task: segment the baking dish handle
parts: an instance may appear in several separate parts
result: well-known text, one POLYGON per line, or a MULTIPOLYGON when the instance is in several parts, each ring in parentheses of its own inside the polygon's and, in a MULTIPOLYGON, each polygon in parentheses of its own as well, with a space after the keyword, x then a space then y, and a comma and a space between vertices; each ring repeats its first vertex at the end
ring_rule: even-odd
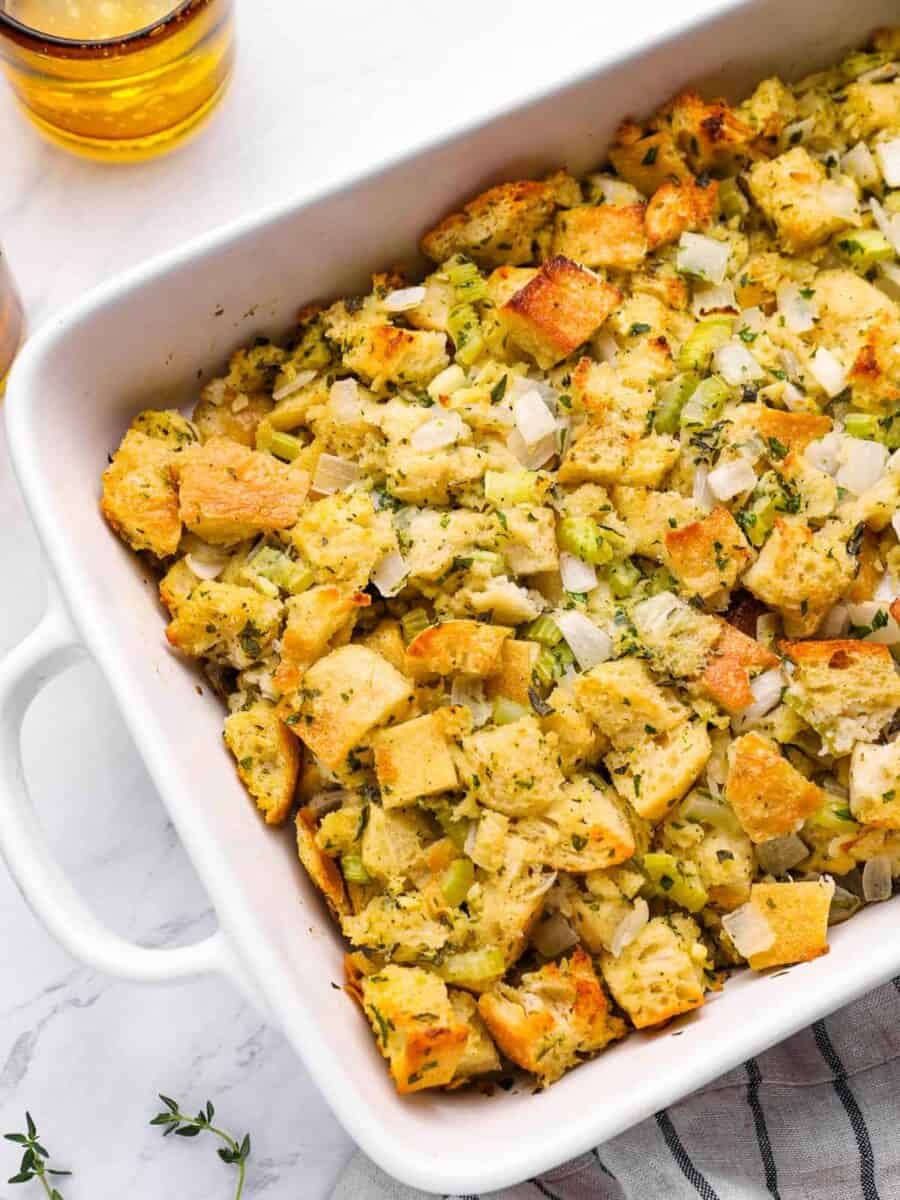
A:
POLYGON ((44 684, 86 654, 51 583, 47 612, 38 627, 0 663, 0 850, 27 903, 56 939, 76 958, 99 971, 137 982, 167 983, 213 972, 226 973, 256 1005, 260 1002, 221 930, 194 945, 177 948, 148 948, 132 943, 109 930, 96 918, 65 875, 50 850, 25 785, 21 749, 21 725, 29 706, 44 684))

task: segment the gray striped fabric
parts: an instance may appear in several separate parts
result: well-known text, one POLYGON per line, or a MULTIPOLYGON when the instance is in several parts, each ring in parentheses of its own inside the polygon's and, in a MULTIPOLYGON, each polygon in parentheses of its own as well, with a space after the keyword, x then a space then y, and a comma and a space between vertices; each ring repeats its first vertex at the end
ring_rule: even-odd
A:
MULTIPOLYGON (((501 1200, 651 1200, 898 1200, 900 1193, 900 978, 727 1074, 682 1101, 600 1147, 538 1178, 492 1195, 501 1200)), ((400 1185, 358 1153, 339 1180, 331 1200, 424 1200, 425 1194, 400 1185)))

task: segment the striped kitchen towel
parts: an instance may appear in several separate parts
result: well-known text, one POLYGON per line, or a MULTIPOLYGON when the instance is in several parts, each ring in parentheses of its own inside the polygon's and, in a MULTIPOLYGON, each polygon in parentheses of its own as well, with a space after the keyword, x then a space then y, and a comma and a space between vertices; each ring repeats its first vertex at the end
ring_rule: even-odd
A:
MULTIPOLYGON (((900 1200, 900 985, 897 979, 713 1082, 691 1096, 587 1154, 539 1177, 491 1196, 503 1200, 696 1200, 900 1200)), ((425 1194, 393 1181, 359 1153, 339 1180, 331 1200, 425 1200, 425 1194)))

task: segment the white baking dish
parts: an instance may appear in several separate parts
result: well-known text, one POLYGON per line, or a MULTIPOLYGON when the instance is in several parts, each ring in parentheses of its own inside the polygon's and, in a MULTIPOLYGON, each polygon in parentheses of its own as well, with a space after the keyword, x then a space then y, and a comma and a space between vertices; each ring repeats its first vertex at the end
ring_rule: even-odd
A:
POLYGON ((687 81, 738 93, 772 70, 791 76, 827 62, 874 27, 897 16, 895 0, 774 0, 720 5, 716 17, 610 66, 325 197, 265 214, 204 238, 98 290, 39 331, 25 348, 8 387, 7 420, 17 474, 67 603, 54 599, 42 626, 0 666, 0 841, 11 870, 37 913, 71 952, 100 969, 152 982, 218 969, 234 976, 286 1033, 348 1131, 389 1173, 427 1190, 454 1193, 490 1190, 525 1178, 599 1143, 900 970, 897 906, 874 906, 833 933, 830 956, 770 977, 739 979, 676 1029, 634 1036, 535 1098, 528 1093, 396 1096, 364 1020, 333 984, 341 981, 343 944, 297 861, 290 835, 266 830, 239 785, 222 744, 220 703, 194 691, 199 677, 166 651, 154 583, 99 518, 98 477, 133 414, 142 406, 187 401, 197 390, 197 365, 216 371, 230 350, 256 333, 285 330, 300 301, 359 289, 372 269, 402 261, 414 266, 416 237, 436 216, 488 183, 565 164, 576 173, 596 163, 617 120, 631 111, 649 111, 687 81), (44 680, 84 651, 96 658, 113 688, 138 746, 219 914, 220 933, 195 947, 160 951, 130 945, 103 928, 86 909, 49 854, 23 788, 18 729, 28 703, 44 680))

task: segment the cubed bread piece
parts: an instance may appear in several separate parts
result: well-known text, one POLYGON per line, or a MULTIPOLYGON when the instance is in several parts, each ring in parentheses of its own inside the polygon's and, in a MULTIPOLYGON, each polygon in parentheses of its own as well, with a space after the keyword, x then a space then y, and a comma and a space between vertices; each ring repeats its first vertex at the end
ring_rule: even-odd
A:
POLYGON ((864 824, 887 829, 900 829, 900 738, 885 745, 876 745, 859 742, 853 747, 850 770, 850 807, 855 818, 864 824))
POLYGON ((249 448, 255 447, 257 428, 262 420, 268 417, 275 406, 270 392, 262 391, 243 392, 230 385, 223 379, 215 379, 205 386, 193 413, 193 420, 203 442, 215 437, 227 438, 249 448))
POLYGON ((545 262, 535 276, 506 302, 500 312, 501 323, 512 340, 544 369, 551 367, 585 343, 604 322, 622 298, 619 290, 560 254, 545 262))
POLYGON ((698 721, 685 721, 666 732, 650 734, 646 725, 640 740, 629 750, 613 752, 606 756, 605 762, 616 789, 644 819, 656 822, 665 817, 672 805, 684 796, 703 771, 711 754, 711 744, 705 725, 698 721))
POLYGON ((757 641, 743 633, 732 624, 721 621, 721 632, 701 677, 703 689, 723 708, 730 713, 736 713, 752 704, 754 698, 750 686, 751 675, 763 670, 776 667, 779 662, 778 657, 757 641))
POLYGON ((552 252, 591 268, 607 268, 617 270, 634 270, 647 255, 647 239, 644 226, 644 204, 617 206, 604 204, 599 206, 581 205, 556 213, 552 252))
POLYGON ((373 728, 404 717, 411 707, 414 697, 411 682, 376 652, 357 644, 350 644, 332 651, 309 668, 303 679, 299 708, 288 718, 297 734, 323 763, 332 770, 341 765, 349 753, 373 728))
POLYGON ((418 799, 452 789, 457 786, 457 774, 448 738, 448 726, 453 724, 459 710, 440 709, 432 713, 404 722, 390 729, 380 731, 373 738, 374 762, 384 805, 389 809, 410 804, 418 799))
POLYGON ((676 144, 695 171, 702 172, 714 169, 731 169, 751 155, 752 146, 757 132, 747 123, 722 99, 704 100, 696 91, 686 90, 674 98, 661 112, 660 116, 667 120, 676 144))
POLYGON ((461 783, 480 804, 509 816, 517 817, 543 814, 560 795, 564 780, 559 766, 555 734, 543 734, 538 719, 529 716, 503 726, 478 731, 462 738, 457 760, 461 783))
POLYGON ((457 988, 447 988, 453 1014, 457 1022, 466 1025, 468 1035, 463 1055, 453 1076, 451 1086, 456 1086, 482 1075, 498 1072, 501 1068, 500 1058, 473 996, 457 988))
POLYGON ((671 134, 666 128, 645 136, 639 126, 627 120, 617 131, 616 141, 609 151, 609 158, 619 176, 647 196, 651 195, 669 179, 688 181, 693 178, 692 173, 677 147, 671 134))
POLYGON ((824 878, 818 881, 801 882, 757 883, 752 886, 750 902, 771 927, 776 939, 769 949, 750 956, 748 962, 752 969, 758 970, 811 960, 828 952, 827 929, 830 906, 835 884, 832 879, 824 878))
POLYGON ((569 773, 578 766, 596 762, 609 747, 609 741, 586 714, 568 689, 557 687, 547 698, 547 703, 553 711, 540 718, 543 731, 556 733, 558 741, 558 751, 564 772, 569 773))
POLYGON ((581 873, 613 866, 630 858, 636 852, 634 833, 618 805, 608 794, 585 777, 578 777, 564 784, 560 795, 538 820, 518 823, 518 832, 537 845, 536 860, 555 869, 576 873, 581 873))
POLYGON ((759 403, 742 404, 734 410, 726 435, 730 443, 745 441, 751 432, 756 432, 766 445, 770 459, 776 462, 784 458, 784 448, 802 454, 810 443, 825 436, 831 431, 833 424, 832 418, 825 414, 809 412, 790 412, 759 403))
POLYGON ((735 585, 750 558, 749 548, 741 530, 727 508, 719 506, 701 520, 686 526, 670 530, 664 535, 668 566, 680 583, 683 593, 716 603, 727 603, 727 594, 735 585))
POLYGON ((744 573, 743 585, 765 603, 782 614, 786 630, 790 636, 801 637, 814 633, 828 611, 839 599, 855 574, 856 562, 847 549, 847 534, 833 521, 815 532, 800 518, 776 518, 774 528, 756 560, 744 573))
POLYGON ((796 669, 784 698, 819 735, 830 754, 841 755, 849 753, 856 741, 871 742, 877 739, 894 717, 900 702, 900 678, 888 646, 856 640, 823 640, 780 643, 784 653, 794 662, 796 669))
POLYGON ((799 830, 807 818, 820 808, 825 798, 821 789, 806 778, 781 754, 779 744, 758 732, 750 732, 736 739, 730 747, 726 797, 742 826, 752 841, 758 844, 799 830))
POLYGON ((420 509, 412 511, 406 531, 408 546, 404 555, 411 582, 417 586, 423 583, 432 583, 448 572, 456 559, 470 555, 477 548, 492 548, 496 535, 496 525, 490 515, 465 509, 442 511, 434 509, 420 509))
POLYGON ((615 748, 627 751, 647 737, 647 726, 653 727, 654 735, 671 730, 686 718, 687 710, 673 695, 658 686, 644 663, 632 657, 602 663, 579 676, 573 683, 575 701, 587 717, 612 743, 615 748))
POLYGON ((796 146, 773 160, 756 162, 748 173, 748 185, 753 198, 776 229, 783 249, 789 254, 801 254, 814 248, 853 223, 828 203, 827 188, 835 186, 828 182, 824 167, 801 146, 796 146))
POLYGON ((857 80, 844 89, 845 100, 839 111, 841 126, 851 138, 867 138, 883 130, 891 132, 895 137, 900 126, 900 84, 895 80, 890 82, 882 80, 863 81, 857 80))
POLYGON ((417 329, 447 332, 450 311, 456 305, 456 294, 453 285, 443 272, 437 271, 422 280, 421 285, 425 290, 425 295, 422 301, 414 307, 404 312, 404 320, 417 329))
POLYGON ((296 523, 309 489, 309 474, 296 465, 283 463, 267 453, 251 450, 228 439, 215 437, 185 453, 178 468, 180 515, 186 527, 210 543, 228 545, 264 533, 288 528, 296 523))
POLYGON ((403 967, 389 964, 368 975, 362 975, 359 980, 362 1007, 372 1026, 379 1049, 387 1060, 398 1092, 404 1094, 449 1084, 461 1063, 469 1036, 467 1025, 456 1017, 444 982, 434 973, 419 967, 403 967))
POLYGON ((612 498, 619 516, 627 525, 634 542, 634 549, 637 554, 662 561, 665 555, 665 536, 669 531, 694 522, 702 517, 702 511, 693 500, 673 491, 655 491, 645 487, 617 486, 612 489, 612 498))
POLYGON ((446 337, 442 332, 404 329, 387 324, 371 325, 352 341, 342 356, 344 366, 366 380, 375 391, 380 390, 387 384, 406 386, 424 385, 449 364, 446 337))
POLYGON ((510 825, 509 819, 502 814, 489 810, 484 810, 475 825, 475 831, 471 844, 467 843, 469 856, 477 866, 488 872, 495 872, 504 867, 509 847, 507 839, 510 825))
POLYGON ((897 345, 900 334, 900 321, 895 316, 884 324, 869 327, 852 363, 847 377, 851 388, 854 406, 877 414, 895 418, 900 397, 900 350, 897 345))
POLYGON ((542 1085, 550 1084, 584 1059, 600 1051, 610 1042, 626 1035, 626 1023, 610 1014, 608 1001, 588 956, 579 948, 567 959, 547 963, 537 971, 524 974, 518 988, 502 983, 479 998, 478 1006, 491 1034, 506 1056, 518 1065, 534 1074, 542 1085))
POLYGON ((296 689, 306 669, 336 644, 342 644, 349 639, 360 610, 371 603, 369 595, 345 587, 321 585, 285 600, 287 618, 282 640, 281 660, 275 676, 275 682, 282 694, 296 689))
POLYGON ((333 859, 320 848, 316 838, 317 817, 313 810, 305 808, 297 812, 296 822, 297 842, 299 858, 310 878, 323 894, 333 912, 338 916, 349 915, 351 910, 341 871, 333 859))
POLYGON ((185 449, 199 440, 198 431, 194 423, 186 418, 179 412, 173 409, 165 410, 149 409, 141 412, 132 421, 130 429, 162 442, 177 450, 185 449))
POLYGON ((199 581, 191 594, 178 605, 175 617, 166 628, 166 637, 173 647, 191 657, 202 657, 243 669, 266 656, 280 630, 283 607, 280 601, 264 596, 254 589, 215 581, 199 581))
POLYGON ((196 586, 200 583, 200 579, 191 568, 188 563, 187 556, 177 559, 162 578, 159 585, 159 592, 160 600, 171 616, 174 616, 179 605, 187 599, 196 586))
POLYGON ((344 584, 348 587, 361 590, 368 584, 372 570, 381 559, 396 549, 396 539, 388 511, 376 511, 369 495, 358 493, 338 493, 325 497, 307 506, 291 533, 291 538, 301 557, 310 565, 320 584, 344 584))
POLYGON ((502 510, 501 534, 497 539, 497 548, 503 555, 512 575, 521 576, 557 570, 559 561, 559 554, 556 537, 556 515, 553 509, 545 507, 527 507, 523 506, 502 510))
POLYGON ((424 236, 421 243, 423 252, 435 262, 442 262, 453 254, 462 253, 483 265, 524 264, 534 260, 536 241, 542 228, 549 223, 560 195, 559 176, 545 181, 528 180, 501 184, 479 195, 467 203, 462 211, 450 214, 424 236))
POLYGON ((507 859, 496 872, 479 877, 479 887, 471 890, 467 902, 470 914, 470 927, 475 943, 482 949, 463 953, 461 962, 447 962, 454 975, 452 981, 473 991, 483 991, 495 981, 480 974, 477 978, 466 979, 465 974, 465 954, 487 952, 491 959, 500 962, 495 979, 522 954, 532 928, 544 908, 548 890, 557 876, 538 864, 523 864, 517 854, 517 862, 513 862, 512 846, 507 843, 507 859))
POLYGON ((432 834, 426 817, 417 809, 388 811, 378 804, 370 804, 361 841, 361 859, 367 874, 393 891, 398 891, 408 884, 417 868, 421 871, 423 850, 432 834))
POLYGON ((502 696, 524 706, 530 705, 529 689, 532 685, 532 668, 538 649, 534 642, 524 641, 509 638, 502 643, 499 664, 494 672, 485 679, 485 690, 488 700, 502 696))
POLYGON ((708 904, 722 911, 730 911, 749 900, 751 882, 758 869, 751 841, 744 833, 691 821, 685 821, 677 811, 660 829, 660 846, 674 854, 680 859, 693 864, 699 872, 699 880, 708 895, 708 904))
POLYGON ((693 920, 681 914, 652 918, 617 957, 607 951, 602 953, 600 963, 603 977, 617 1003, 623 1008, 638 1029, 660 1024, 680 1014, 701 1006, 704 1002, 705 980, 704 969, 707 965, 707 952, 699 938, 699 929, 693 920))
POLYGON ((176 463, 184 455, 165 441, 131 428, 126 435, 104 474, 101 507, 104 516, 114 530, 136 551, 149 551, 159 558, 166 558, 177 550, 182 531, 174 469, 176 463))
POLYGON ((711 221, 716 205, 718 186, 717 181, 708 181, 704 185, 692 180, 679 181, 670 179, 665 181, 654 193, 646 207, 645 220, 648 245, 651 250, 678 240, 683 232, 700 230, 711 221))
POLYGON ((717 619, 701 612, 694 606, 669 591, 663 591, 635 605, 632 610, 632 621, 642 646, 649 652, 650 664, 655 671, 683 679, 692 679, 703 669, 714 645, 720 638, 720 627, 717 619))
POLYGON ((424 672, 440 675, 462 674, 480 676, 490 675, 498 668, 503 643, 512 634, 509 629, 472 620, 461 619, 448 621, 426 628, 412 640, 407 648, 408 657, 420 665, 424 672))
POLYGON ((299 772, 301 752, 300 744, 270 704, 261 701, 244 710, 233 713, 226 718, 224 729, 225 742, 235 758, 240 779, 263 813, 267 824, 279 824, 289 815, 299 772))

